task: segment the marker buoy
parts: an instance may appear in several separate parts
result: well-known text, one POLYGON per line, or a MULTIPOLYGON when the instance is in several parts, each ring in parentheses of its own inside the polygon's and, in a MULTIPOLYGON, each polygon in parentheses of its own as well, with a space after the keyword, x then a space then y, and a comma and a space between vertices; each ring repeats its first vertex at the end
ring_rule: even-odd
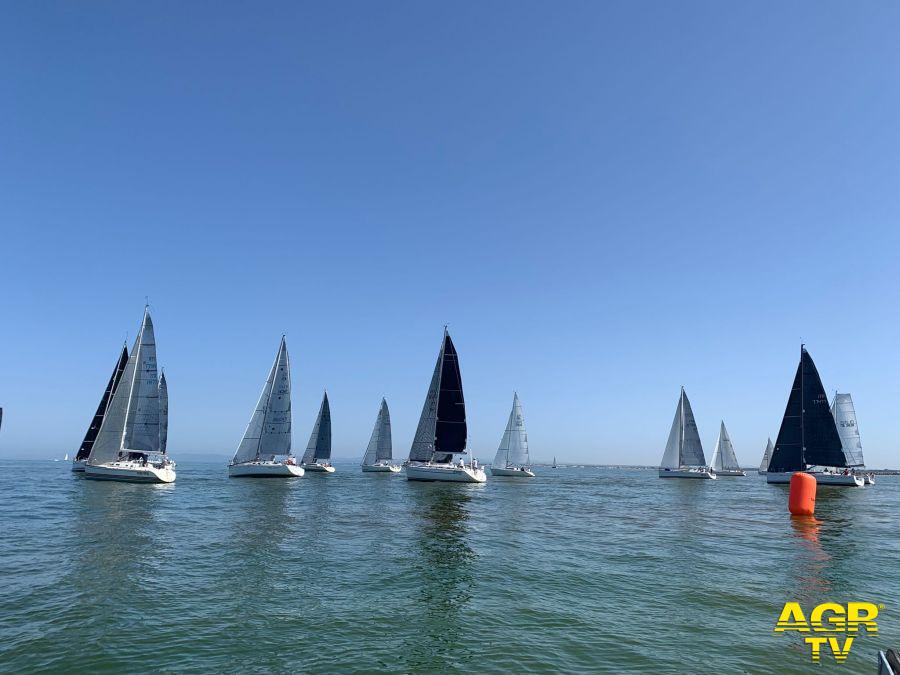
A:
POLYGON ((812 476, 803 472, 796 472, 791 476, 788 508, 790 513, 795 516, 811 516, 814 514, 817 483, 816 479, 812 476))

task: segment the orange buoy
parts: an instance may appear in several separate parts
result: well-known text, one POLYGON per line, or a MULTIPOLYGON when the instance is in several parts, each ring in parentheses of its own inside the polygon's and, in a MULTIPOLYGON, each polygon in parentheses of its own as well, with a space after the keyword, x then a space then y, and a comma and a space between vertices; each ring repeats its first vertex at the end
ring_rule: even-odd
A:
POLYGON ((788 506, 790 513, 795 516, 811 516, 814 514, 817 483, 816 479, 809 474, 802 472, 797 472, 792 475, 790 482, 790 488, 788 506))

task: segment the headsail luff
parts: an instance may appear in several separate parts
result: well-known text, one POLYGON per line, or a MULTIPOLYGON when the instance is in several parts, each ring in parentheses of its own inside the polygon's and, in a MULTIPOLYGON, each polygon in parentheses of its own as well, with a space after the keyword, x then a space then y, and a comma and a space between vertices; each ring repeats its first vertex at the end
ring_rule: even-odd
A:
POLYGON ((863 452, 854 405, 850 393, 842 394, 836 393, 831 409, 841 441, 847 466, 856 467, 864 466, 863 452))
POLYGON ((768 470, 773 473, 802 471, 812 466, 844 467, 846 463, 839 434, 828 404, 827 396, 815 365, 805 347, 801 345, 801 356, 768 470))
POLYGON ((722 421, 711 464, 714 471, 736 471, 740 470, 740 466, 736 457, 732 442, 723 421, 722 421))
POLYGON ((326 391, 325 392, 309 442, 302 460, 303 463, 311 464, 319 460, 329 460, 331 456, 331 452, 332 448, 330 407, 326 391))
POLYGON ((90 464, 101 464, 115 461, 123 450, 146 453, 159 452, 159 415, 158 382, 156 368, 156 350, 153 326, 148 307, 145 309, 142 326, 130 355, 124 372, 115 391, 88 459, 90 464))
POLYGON ((286 455, 290 453, 291 445, 291 393, 290 364, 284 336, 282 336, 278 351, 244 435, 232 460, 234 464, 257 460, 271 461, 276 455, 286 455))
POLYGON ((530 466, 530 460, 527 437, 524 420, 524 416, 521 404, 516 393, 514 393, 513 404, 505 431, 492 465, 499 468, 526 467, 530 466))
POLYGON ((123 345, 118 361, 110 377, 103 395, 82 442, 75 456, 75 460, 81 461, 87 459, 101 427, 113 395, 128 362, 128 352, 127 345, 123 345))
POLYGON ((158 397, 159 399, 159 449, 162 454, 166 454, 168 427, 168 391, 164 370, 160 376, 158 397))
POLYGON ((392 459, 392 443, 390 415, 386 401, 383 397, 368 446, 362 462, 362 466, 372 465, 380 461, 392 459))

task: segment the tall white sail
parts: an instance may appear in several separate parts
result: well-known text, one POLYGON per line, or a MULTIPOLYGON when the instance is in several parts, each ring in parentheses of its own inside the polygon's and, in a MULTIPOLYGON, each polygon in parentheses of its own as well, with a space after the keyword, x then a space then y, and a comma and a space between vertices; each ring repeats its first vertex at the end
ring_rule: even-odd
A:
POLYGON ((328 460, 331 456, 331 428, 330 407, 326 391, 323 398, 310 439, 302 460, 303 463, 311 464, 319 460, 328 460))
POLYGON ((257 460, 272 461, 276 455, 288 455, 291 449, 291 387, 289 358, 284 337, 282 337, 280 345, 257 404, 244 435, 232 460, 234 464, 257 460))
POLYGON ((89 460, 90 464, 100 464, 115 461, 123 450, 132 450, 142 452, 157 452, 159 448, 159 407, 155 341, 153 327, 148 308, 145 308, 142 326, 97 437, 91 449, 89 460))
POLYGON ((445 341, 443 339, 432 378, 410 451, 409 460, 426 462, 432 460, 434 452, 434 446, 436 433, 437 413, 445 341))
POLYGON ((379 461, 392 459, 392 440, 390 416, 386 400, 382 399, 381 405, 379 411, 367 449, 361 465, 372 465, 379 461))
POLYGON ((711 462, 710 464, 715 471, 738 471, 740 468, 733 446, 732 442, 723 421, 720 426, 720 430, 711 462))
POLYGON ((530 466, 530 457, 522 407, 517 395, 514 394, 513 404, 506 428, 493 463, 493 467, 504 468, 514 467, 519 468, 530 466))
POLYGON ((846 461, 847 466, 864 466, 863 453, 854 405, 850 393, 843 394, 836 393, 831 409, 836 423, 846 461))
POLYGON ((770 437, 767 441, 767 445, 759 467, 759 471, 763 472, 767 472, 769 464, 774 447, 770 437))
POLYGON ((168 393, 167 384, 164 371, 162 372, 159 382, 159 390, 158 394, 159 402, 159 451, 165 455, 167 446, 168 422, 168 393))

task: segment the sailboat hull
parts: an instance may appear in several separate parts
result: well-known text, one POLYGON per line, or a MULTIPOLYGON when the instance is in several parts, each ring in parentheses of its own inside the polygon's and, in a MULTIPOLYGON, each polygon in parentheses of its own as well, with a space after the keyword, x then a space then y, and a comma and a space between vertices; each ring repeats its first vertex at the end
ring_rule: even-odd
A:
POLYGON ((376 464, 374 465, 362 465, 361 470, 364 472, 391 473, 400 473, 401 467, 396 465, 380 464, 376 464))
MULTIPOLYGON (((823 485, 854 487, 861 487, 865 484, 862 478, 853 474, 846 475, 807 471, 806 473, 815 477, 818 484, 823 485)), ((791 478, 795 472, 768 472, 766 475, 767 484, 789 484, 791 478)))
POLYGON ((228 468, 229 477, 268 477, 279 478, 302 477, 304 474, 304 469, 299 466, 290 464, 271 462, 245 462, 247 463, 231 464, 228 468))
POLYGON ((302 463, 302 468, 309 472, 331 473, 335 472, 335 468, 333 466, 316 463, 302 463))
POLYGON ((864 477, 864 481, 865 485, 874 485, 875 483, 874 478, 871 474, 866 474, 864 477))
POLYGON ((716 470, 714 474, 718 477, 745 477, 746 473, 741 470, 716 470))
POLYGON ((491 476, 500 477, 531 478, 535 477, 535 474, 529 468, 509 468, 491 467, 491 476))
POLYGON ((444 482, 483 483, 488 479, 483 469, 449 464, 411 464, 406 467, 407 479, 411 481, 444 482))
POLYGON ((85 472, 86 460, 73 460, 71 470, 73 472, 85 472))
POLYGON ((698 479, 715 479, 718 475, 706 469, 689 469, 685 468, 677 469, 661 469, 659 471, 659 478, 675 478, 698 479))
POLYGON ((170 466, 157 467, 152 465, 145 465, 135 462, 115 462, 110 464, 92 465, 85 465, 85 478, 96 480, 106 480, 126 482, 151 483, 171 483, 175 481, 176 475, 174 469, 170 466))

